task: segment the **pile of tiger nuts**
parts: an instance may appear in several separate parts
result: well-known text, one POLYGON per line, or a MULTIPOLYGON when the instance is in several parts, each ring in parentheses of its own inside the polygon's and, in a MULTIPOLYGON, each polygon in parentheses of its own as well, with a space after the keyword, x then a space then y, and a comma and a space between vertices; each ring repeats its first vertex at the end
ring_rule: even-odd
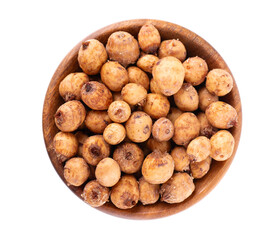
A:
POLYGON ((78 55, 78 63, 83 72, 72 72, 62 80, 59 86, 59 92, 65 103, 59 107, 54 117, 57 128, 60 130, 53 139, 53 145, 58 158, 64 166, 64 177, 68 184, 82 188, 84 201, 93 207, 98 207, 110 200, 117 208, 126 209, 134 207, 139 201, 144 205, 153 204, 159 200, 170 204, 182 202, 192 194, 195 188, 195 179, 200 179, 209 171, 212 160, 225 161, 232 155, 235 143, 232 135, 227 129, 232 128, 237 122, 237 111, 230 105, 218 99, 229 93, 233 87, 233 77, 223 69, 209 69, 205 60, 197 56, 186 58, 187 52, 183 43, 177 39, 161 40, 159 31, 151 24, 146 24, 140 29, 137 40, 128 32, 118 31, 111 34, 105 46, 94 38, 82 43, 78 55))

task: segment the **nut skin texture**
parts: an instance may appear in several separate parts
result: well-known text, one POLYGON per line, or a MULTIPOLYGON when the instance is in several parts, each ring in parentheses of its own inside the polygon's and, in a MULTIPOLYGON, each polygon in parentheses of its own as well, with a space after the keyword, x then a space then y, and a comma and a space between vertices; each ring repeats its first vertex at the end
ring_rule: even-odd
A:
POLYGON ((103 133, 104 140, 109 144, 114 145, 116 145, 120 143, 125 139, 126 135, 126 131, 124 126, 118 123, 110 123, 105 129, 103 133))
POLYGON ((150 82, 150 89, 151 93, 153 93, 162 94, 158 86, 157 82, 158 81, 152 78, 150 82))
POLYGON ((128 120, 125 125, 127 134, 127 136, 131 141, 136 142, 143 142, 147 140, 150 136, 151 134, 152 124, 152 120, 150 116, 144 112, 140 111, 136 111, 135 113, 134 111, 128 120))
POLYGON ((74 134, 71 133, 59 132, 54 136, 53 143, 53 145, 58 158, 62 162, 76 155, 78 151, 78 143, 77 139, 74 134))
POLYGON ((108 114, 110 118, 113 122, 120 123, 126 122, 130 116, 131 114, 131 109, 129 105, 124 101, 115 101, 111 103, 108 109, 108 114))
POLYGON ((183 113, 181 110, 175 107, 171 107, 167 116, 168 119, 174 124, 176 119, 183 113))
POLYGON ((129 80, 127 71, 122 65, 117 62, 113 61, 108 61, 110 62, 107 62, 102 66, 101 71, 100 73, 102 82, 112 91, 121 91, 122 87, 127 84, 129 80))
POLYGON ((117 208, 124 209, 128 209, 134 207, 137 203, 139 199, 139 187, 137 182, 134 176, 130 175, 124 175, 115 186, 112 187, 111 195, 110 197, 112 202, 117 208))
POLYGON ((228 159, 232 155, 234 148, 235 141, 233 136, 229 131, 225 130, 221 130, 219 131, 211 137, 210 141, 211 145, 211 149, 210 156, 214 159, 218 161, 224 161, 228 159))
POLYGON ((207 74, 206 87, 210 93, 214 94, 218 96, 223 96, 227 94, 232 90, 233 86, 233 79, 231 75, 226 71, 222 69, 213 69, 207 74))
POLYGON ((79 131, 74 134, 74 135, 76 138, 79 144, 84 144, 84 143, 88 137, 88 135, 81 131, 79 131))
POLYGON ((92 164, 90 165, 96 166, 100 160, 101 160, 104 158, 109 157, 110 153, 110 148, 109 144, 106 143, 102 135, 95 135, 86 139, 86 140, 83 145, 83 156, 87 163, 92 164))
POLYGON ((78 61, 80 66, 85 73, 89 75, 95 75, 99 73, 102 66, 107 60, 108 56, 104 46, 102 43, 95 39, 91 39, 82 43, 78 53, 78 61))
POLYGON ((209 105, 206 109, 205 113, 208 120, 211 125, 217 128, 224 129, 228 129, 236 125, 237 121, 237 113, 235 109, 230 105, 226 103, 221 101, 217 101, 209 105))
POLYGON ((64 101, 77 100, 81 100, 81 89, 84 84, 89 81, 89 78, 87 74, 81 72, 77 72, 75 73, 71 73, 64 78, 59 85, 59 93, 64 100, 64 101))
POLYGON ((162 153, 159 151, 154 151, 146 157, 143 163, 142 168, 142 174, 147 182, 151 183, 152 184, 161 184, 165 182, 169 179, 170 179, 173 174, 174 170, 174 161, 170 154, 166 153, 162 153))
POLYGON ((60 106, 56 112, 54 117, 55 119, 55 123, 59 130, 63 131, 64 132, 70 132, 74 131, 80 127, 85 119, 86 113, 86 112, 85 108, 81 102, 76 100, 72 100, 65 103, 60 106))
POLYGON ((79 131, 75 133, 75 136, 77 140, 79 145, 78 146, 78 150, 77 154, 78 156, 83 158, 83 145, 85 141, 88 137, 89 136, 81 131, 79 131))
POLYGON ((107 111, 100 111, 92 110, 88 112, 87 113, 85 120, 85 125, 88 129, 94 133, 98 134, 102 134, 104 130, 111 122, 111 120, 108 115, 107 111))
POLYGON ((199 101, 199 97, 197 92, 195 88, 189 83, 184 83, 180 89, 175 95, 174 93, 174 100, 176 105, 180 110, 185 111, 194 111, 198 109, 199 101))
POLYGON ((149 88, 149 78, 147 74, 142 70, 139 68, 135 66, 132 66, 127 69, 128 75, 129 83, 136 83, 142 85, 148 92, 149 88))
POLYGON ((191 141, 188 146, 187 149, 187 153, 191 162, 200 162, 204 160, 210 155, 211 147, 210 141, 207 137, 201 136, 199 136, 191 141))
POLYGON ((150 73, 152 73, 154 65, 159 61, 159 58, 154 55, 150 54, 147 54, 139 58, 136 64, 136 65, 144 71, 150 73))
POLYGON ((130 34, 126 32, 122 31, 119 31, 112 33, 109 37, 107 42, 106 49, 109 56, 110 60, 114 60, 117 61, 125 67, 129 65, 130 64, 134 64, 138 58, 140 53, 139 46, 137 40, 130 34))
POLYGON ((146 24, 142 26, 138 34, 138 39, 139 45, 142 50, 147 53, 155 53, 159 47, 161 42, 161 38, 159 33, 157 29, 151 24, 146 24))
POLYGON ((181 172, 189 170, 190 160, 185 148, 180 146, 176 146, 176 147, 172 149, 171 153, 172 159, 173 157, 175 167, 175 171, 181 172))
POLYGON ((163 201, 171 204, 175 203, 179 203, 184 201, 186 199, 192 194, 195 189, 195 184, 194 186, 193 179, 186 173, 175 173, 167 182, 162 185, 160 191, 161 197, 161 201, 163 201))
POLYGON ((116 148, 113 154, 113 159, 118 162, 119 165, 121 170, 125 173, 130 174, 134 173, 140 170, 141 167, 144 159, 144 155, 142 149, 137 145, 133 143, 123 143, 116 148))
POLYGON ((174 126, 172 122, 168 119, 164 117, 160 118, 153 124, 152 130, 152 134, 154 138, 158 141, 162 142, 163 141, 168 141, 173 137, 174 133, 174 126))
POLYGON ((207 89, 206 87, 203 87, 198 90, 199 100, 199 107, 201 111, 205 112, 206 109, 210 104, 219 100, 219 97, 215 95, 210 93, 207 89))
POLYGON ((170 103, 166 97, 160 94, 150 93, 147 96, 145 106, 144 104, 143 110, 148 114, 154 119, 157 119, 162 117, 166 117, 170 109, 170 103))
POLYGON ((84 159, 83 158, 75 157, 76 158, 72 158, 67 161, 64 167, 64 177, 68 184, 75 186, 81 186, 88 178, 90 174, 90 169, 88 165, 84 159))
POLYGON ((95 81, 91 81, 85 84, 84 84, 81 90, 81 97, 83 102, 89 107, 94 110, 107 110, 110 104, 112 103, 113 99, 112 94, 108 88, 103 84, 95 81))
POLYGON ((206 175, 210 168, 211 162, 211 157, 209 156, 204 160, 200 162, 191 162, 190 165, 190 170, 193 178, 198 179, 199 179, 206 175))
POLYGON ((203 81, 204 82, 206 76, 208 72, 208 68, 207 64, 205 60, 197 56, 196 57, 192 57, 183 62, 183 65, 185 69, 185 78, 184 78, 186 82, 190 83, 194 86, 200 85, 203 81))
POLYGON ((122 97, 124 101, 131 105, 138 105, 143 106, 145 103, 147 95, 147 91, 142 85, 134 83, 128 83, 128 84, 124 86, 121 92, 122 97))
POLYGON ((109 199, 109 188, 103 186, 96 180, 92 180, 85 185, 82 195, 83 198, 86 203, 93 207, 99 207, 105 204, 109 199))
POLYGON ((197 114, 197 117, 200 123, 200 135, 209 138, 213 135, 218 131, 218 129, 212 126, 207 119, 206 115, 204 114, 206 113, 201 112, 197 114))
POLYGON ((175 134, 174 132, 173 141, 178 145, 188 146, 189 141, 195 138, 199 135, 200 129, 200 123, 197 118, 193 113, 183 113, 183 114, 179 116, 176 120, 174 124, 175 134))
POLYGON ((119 180, 121 176, 121 171, 119 166, 117 162, 111 158, 105 158, 101 160, 96 167, 95 174, 97 181, 103 186, 107 187, 111 187, 115 185, 119 180))
POLYGON ((159 151, 163 153, 166 152, 170 152, 171 146, 171 142, 169 141, 165 141, 161 142, 156 140, 157 139, 151 138, 149 138, 147 142, 147 148, 151 150, 151 151, 155 151, 155 150, 159 151))
POLYGON ((143 205, 152 204, 158 201, 159 197, 159 190, 160 188, 159 184, 151 184, 147 182, 144 178, 145 177, 141 177, 139 180, 139 199, 142 203, 143 205))
POLYGON ((183 66, 181 62, 176 58, 171 56, 169 56, 161 59, 154 65, 152 73, 153 77, 157 82, 158 86, 163 95, 169 96, 173 95, 179 91, 182 86, 184 79, 184 75, 185 71, 183 66))
POLYGON ((185 60, 187 53, 186 49, 182 42, 178 40, 173 39, 171 40, 166 40, 162 41, 159 49, 158 54, 159 58, 163 58, 169 56, 171 56, 176 58, 180 60, 181 62, 185 60))
POLYGON ((122 101, 123 99, 121 95, 121 92, 114 92, 112 93, 113 97, 113 100, 116 101, 122 101))

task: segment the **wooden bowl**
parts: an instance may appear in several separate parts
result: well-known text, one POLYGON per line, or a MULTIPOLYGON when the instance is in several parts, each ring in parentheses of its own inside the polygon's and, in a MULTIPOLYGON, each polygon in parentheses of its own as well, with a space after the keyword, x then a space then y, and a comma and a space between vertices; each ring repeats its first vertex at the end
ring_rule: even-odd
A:
MULTIPOLYGON (((63 176, 63 165, 58 161, 52 145, 53 139, 58 130, 54 122, 54 115, 59 106, 64 102, 59 95, 58 88, 60 82, 67 74, 81 70, 78 65, 77 57, 79 48, 84 40, 95 38, 105 44, 108 38, 113 32, 121 30, 126 31, 137 37, 140 27, 147 23, 151 23, 159 30, 162 40, 169 39, 178 39, 185 44, 188 53, 187 57, 194 56, 198 56, 205 59, 210 69, 217 68, 221 68, 226 70, 231 73, 226 63, 216 50, 208 43, 203 39, 191 31, 185 28, 175 24, 158 20, 140 19, 116 23, 103 28, 91 34, 75 46, 68 54, 59 65, 50 82, 45 98, 43 110, 43 131, 45 143, 50 159, 55 169, 66 185, 66 182, 63 176)), ((112 215, 125 218, 136 219, 153 219, 168 216, 179 212, 188 208, 203 198, 214 188, 224 175, 228 169, 235 155, 238 145, 241 133, 242 119, 241 104, 240 97, 236 83, 234 81, 234 86, 232 91, 222 99, 230 104, 237 110, 238 116, 238 125, 230 129, 235 139, 235 146, 233 154, 228 160, 221 162, 213 161, 209 172, 201 179, 195 181, 196 188, 192 195, 182 203, 176 204, 169 204, 162 202, 158 202, 152 205, 143 206, 140 202, 134 208, 127 210, 122 210, 117 208, 110 202, 96 209, 112 215)), ((68 186, 80 199, 84 184, 80 187, 68 186)))

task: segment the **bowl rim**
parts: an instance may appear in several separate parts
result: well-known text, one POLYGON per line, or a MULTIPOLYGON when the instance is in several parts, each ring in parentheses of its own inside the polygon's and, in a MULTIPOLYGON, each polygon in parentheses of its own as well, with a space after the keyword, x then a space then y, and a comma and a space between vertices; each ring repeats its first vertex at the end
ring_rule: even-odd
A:
MULTIPOLYGON (((74 58, 77 58, 78 51, 82 43, 87 40, 93 38, 97 38, 108 31, 112 32, 123 29, 127 29, 135 26, 140 27, 147 23, 152 23, 156 28, 167 27, 171 31, 175 32, 178 31, 180 35, 184 34, 198 45, 203 46, 210 51, 209 54, 213 54, 217 57, 215 57, 232 76, 234 78, 227 64, 217 51, 205 40, 190 30, 177 24, 162 20, 148 19, 133 19, 118 22, 108 25, 90 34, 77 44, 74 47, 63 59, 55 71, 52 77, 46 92, 43 107, 43 111, 42 124, 44 140, 48 155, 55 170, 62 180, 71 190, 74 194, 83 200, 80 193, 76 192, 74 187, 68 186, 62 176, 58 172, 55 166, 52 158, 53 156, 53 152, 52 141, 47 134, 47 129, 51 121, 54 122, 48 115, 49 109, 48 102, 53 95, 52 89, 57 83, 59 78, 61 78, 61 71, 68 68, 67 64, 74 58)), ((220 170, 217 176, 212 179, 209 183, 209 185, 206 189, 195 195, 194 200, 188 201, 192 196, 180 204, 176 204, 158 203, 165 205, 164 208, 171 208, 170 211, 155 211, 155 207, 143 206, 143 208, 148 207, 148 211, 146 210, 135 211, 135 208, 124 210, 117 208, 111 204, 106 204, 96 209, 108 214, 119 217, 131 219, 144 219, 142 220, 160 218, 172 215, 182 211, 194 205, 210 193, 216 186, 224 176, 229 168, 236 154, 240 139, 242 124, 242 113, 240 97, 237 85, 234 79, 234 86, 232 91, 235 93, 239 106, 237 110, 238 116, 238 123, 235 131, 237 135, 237 139, 235 139, 235 143, 233 155, 226 162, 220 170)))

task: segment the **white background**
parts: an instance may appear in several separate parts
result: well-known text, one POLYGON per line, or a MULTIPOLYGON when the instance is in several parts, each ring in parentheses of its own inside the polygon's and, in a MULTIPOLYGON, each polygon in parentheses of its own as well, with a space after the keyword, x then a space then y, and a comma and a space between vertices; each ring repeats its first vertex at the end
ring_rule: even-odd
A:
POLYGON ((272 239, 278 239, 277 227, 278 203, 278 182, 277 178, 278 162, 277 119, 278 75, 277 57, 278 53, 278 18, 276 1, 154 1, 148 0, 130 1, 26 1, 1 1, 0 8, 0 58, 1 74, 0 114, 1 130, 0 134, 1 150, 0 182, 1 186, 0 211, 0 239, 176 239, 272 239), (241 94, 243 109, 243 128, 241 140, 235 159, 224 178, 210 194, 191 208, 175 215, 157 220, 142 221, 128 220, 114 217, 91 208, 78 199, 62 182, 51 165, 44 145, 42 131, 42 111, 44 96, 50 80, 56 68, 66 54, 82 39, 96 30, 112 23, 135 18, 149 18, 165 20, 181 25, 193 31, 208 41, 223 57, 233 73, 241 94))

